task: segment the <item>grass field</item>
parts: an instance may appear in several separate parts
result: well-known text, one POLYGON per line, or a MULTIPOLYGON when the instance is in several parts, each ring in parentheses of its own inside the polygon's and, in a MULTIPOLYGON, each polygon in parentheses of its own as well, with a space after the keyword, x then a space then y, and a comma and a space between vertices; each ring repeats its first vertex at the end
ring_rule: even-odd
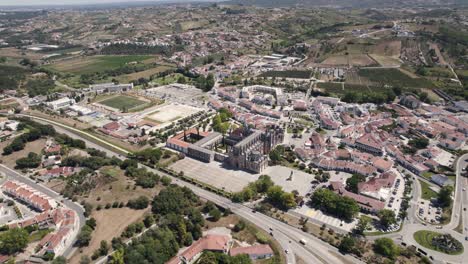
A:
POLYGON ((113 209, 102 210, 93 212, 92 217, 96 219, 96 228, 92 235, 92 237, 89 245, 81 250, 77 250, 68 263, 80 263, 80 259, 82 255, 91 256, 96 249, 98 249, 102 240, 106 241, 110 244, 113 237, 119 237, 128 225, 137 221, 144 217, 144 214, 148 212, 148 209, 144 210, 134 210, 127 208, 115 208, 113 209))
POLYGON ((114 108, 118 109, 122 111, 125 110, 129 110, 136 107, 146 104, 146 102, 130 96, 120 95, 119 95, 97 102, 101 104, 114 108))
POLYGON ((102 71, 115 69, 123 66, 130 62, 142 62, 146 60, 150 60, 153 56, 139 55, 120 56, 114 55, 103 56, 93 56, 81 57, 68 60, 64 60, 47 66, 45 67, 56 71, 67 73, 78 74, 89 74, 102 71))
POLYGON ((443 234, 431 231, 421 230, 414 233, 413 236, 416 241, 417 242, 422 246, 429 249, 441 252, 452 255, 457 255, 462 253, 463 251, 463 247, 461 251, 452 252, 445 252, 440 250, 436 247, 432 245, 432 241, 434 237, 436 237, 443 234))
POLYGON ((433 198, 435 198, 437 197, 437 193, 434 191, 430 189, 430 185, 427 183, 423 181, 419 180, 421 187, 422 191, 421 198, 429 201, 433 198))
POLYGON ((200 20, 196 20, 179 22, 177 26, 181 29, 179 30, 185 31, 200 28, 208 25, 211 23, 207 20, 204 19, 200 20))

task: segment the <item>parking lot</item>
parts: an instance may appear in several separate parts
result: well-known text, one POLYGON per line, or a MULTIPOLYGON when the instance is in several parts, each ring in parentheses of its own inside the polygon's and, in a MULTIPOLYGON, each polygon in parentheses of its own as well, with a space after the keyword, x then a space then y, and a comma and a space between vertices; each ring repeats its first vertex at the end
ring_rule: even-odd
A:
POLYGON ((401 174, 396 171, 395 170, 395 175, 396 173, 397 177, 393 186, 390 190, 390 192, 388 198, 386 202, 386 209, 389 209, 394 211, 397 216, 398 214, 400 209, 405 186, 403 176, 402 178, 401 174))
POLYGON ((429 223, 434 224, 436 224, 440 223, 440 218, 442 215, 442 209, 443 208, 434 206, 432 203, 426 200, 419 199, 418 202, 418 217, 422 220, 429 223))

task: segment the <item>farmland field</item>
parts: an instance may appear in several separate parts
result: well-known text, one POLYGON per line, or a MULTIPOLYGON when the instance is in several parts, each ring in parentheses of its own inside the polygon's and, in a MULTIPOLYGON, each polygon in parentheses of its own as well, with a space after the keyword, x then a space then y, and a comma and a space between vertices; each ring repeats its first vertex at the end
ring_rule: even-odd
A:
POLYGON ((129 74, 122 75, 116 78, 119 82, 124 83, 125 83, 129 82, 133 80, 137 80, 140 78, 150 78, 152 75, 169 70, 174 68, 168 65, 160 65, 160 66, 139 72, 137 72, 129 74))
POLYGON ((290 70, 288 71, 269 71, 261 74, 260 76, 263 77, 268 77, 287 78, 308 79, 310 78, 312 72, 308 70, 303 71, 297 70, 290 70))
POLYGON ((322 64, 335 65, 346 65, 363 66, 367 66, 376 65, 376 60, 375 62, 372 58, 365 54, 350 54, 348 55, 334 55, 329 57, 323 61, 322 60, 322 64))
POLYGON ((381 42, 375 46, 373 48, 371 52, 371 53, 376 54, 382 56, 389 56, 397 58, 400 56, 402 43, 398 40, 399 41, 385 41, 381 42))
POLYGON ((120 95, 109 98, 98 102, 101 104, 114 108, 122 110, 127 110, 146 104, 146 102, 130 96, 120 95))
POLYGON ((201 20, 196 20, 179 22, 178 26, 179 26, 182 31, 192 30, 206 26, 210 23, 208 20, 203 19, 201 20))
POLYGON ((391 67, 398 66, 402 63, 399 60, 399 59, 389 56, 384 56, 376 54, 370 54, 369 56, 379 63, 382 66, 387 67, 391 67))
POLYGON ((364 77, 368 79, 372 83, 403 87, 414 88, 433 88, 434 84, 430 81, 426 79, 422 78, 413 78, 396 68, 391 68, 379 69, 360 69, 358 73, 360 77, 364 77))
POLYGON ((130 62, 142 62, 148 60, 153 56, 139 55, 119 56, 110 55, 106 56, 101 56, 81 57, 68 60, 64 60, 47 66, 45 67, 56 71, 75 74, 87 74, 109 70, 115 69, 123 66, 130 62))

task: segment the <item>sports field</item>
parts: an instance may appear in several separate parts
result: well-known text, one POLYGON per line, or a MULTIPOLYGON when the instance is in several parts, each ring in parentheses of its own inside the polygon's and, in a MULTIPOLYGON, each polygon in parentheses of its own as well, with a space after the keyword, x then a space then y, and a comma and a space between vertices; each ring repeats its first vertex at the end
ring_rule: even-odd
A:
POLYGON ((172 105, 167 105, 163 106, 156 111, 148 115, 146 118, 151 121, 154 121, 161 124, 167 124, 167 123, 175 121, 181 118, 184 118, 201 110, 199 109, 191 106, 185 105, 180 105, 170 104, 172 105))
POLYGON ((129 110, 136 107, 146 104, 148 103, 146 102, 130 96, 120 95, 119 95, 97 102, 100 104, 108 106, 122 111, 125 110, 129 110))

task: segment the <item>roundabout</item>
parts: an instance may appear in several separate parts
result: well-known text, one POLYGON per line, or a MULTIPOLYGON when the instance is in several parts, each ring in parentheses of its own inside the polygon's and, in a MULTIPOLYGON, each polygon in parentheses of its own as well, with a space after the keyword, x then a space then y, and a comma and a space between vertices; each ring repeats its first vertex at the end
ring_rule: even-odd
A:
POLYGON ((447 254, 454 255, 458 255, 463 253, 464 249, 462 243, 453 237, 449 234, 444 234, 433 231, 423 230, 419 230, 413 234, 414 239, 417 243, 426 248, 432 250, 447 254))

